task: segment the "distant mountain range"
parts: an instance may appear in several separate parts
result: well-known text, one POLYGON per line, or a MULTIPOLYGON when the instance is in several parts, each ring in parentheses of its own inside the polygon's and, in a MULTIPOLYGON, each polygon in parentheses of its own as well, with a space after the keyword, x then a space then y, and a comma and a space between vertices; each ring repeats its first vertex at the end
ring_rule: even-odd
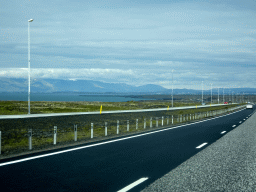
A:
MULTIPOLYGON (((69 92, 94 93, 99 93, 131 94, 129 93, 138 94, 170 94, 173 90, 164 88, 162 86, 151 84, 136 87, 122 83, 104 83, 99 81, 85 80, 71 80, 49 79, 31 79, 31 92, 42 92, 46 93, 57 92, 69 92)), ((28 92, 28 83, 27 79, 17 78, 0 78, 0 92, 28 92)), ((225 89, 225 95, 233 92, 235 93, 256 94, 256 88, 233 88, 231 89, 225 89)), ((185 89, 174 89, 174 94, 201 94, 201 90, 185 89)), ((210 90, 204 90, 204 94, 210 94, 210 90)), ((217 94, 218 89, 213 89, 213 93, 217 94)), ((220 95, 223 93, 221 88, 220 90, 220 95)))

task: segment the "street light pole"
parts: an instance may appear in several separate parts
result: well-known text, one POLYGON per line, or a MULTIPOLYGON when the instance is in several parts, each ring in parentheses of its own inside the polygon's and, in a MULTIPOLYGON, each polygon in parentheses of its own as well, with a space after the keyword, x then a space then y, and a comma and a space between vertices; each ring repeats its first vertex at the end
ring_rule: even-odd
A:
POLYGON ((230 88, 229 91, 229 101, 231 101, 230 96, 230 88))
POLYGON ((211 84, 211 105, 212 103, 212 82, 211 84))
POLYGON ((224 86, 223 89, 223 104, 225 102, 224 99, 224 86))
POLYGON ((173 69, 172 71, 172 108, 173 106, 173 69))
POLYGON ((202 106, 203 104, 203 80, 202 82, 202 106))
POLYGON ((232 95, 231 100, 232 98, 232 105, 233 103, 233 92, 235 91, 232 91, 232 95))
POLYGON ((29 21, 28 19, 28 114, 30 114, 30 29, 29 31, 30 27, 30 22, 34 21, 32 20, 34 19, 30 19, 29 21))
POLYGON ((219 103, 219 86, 218 88, 218 105, 219 103))

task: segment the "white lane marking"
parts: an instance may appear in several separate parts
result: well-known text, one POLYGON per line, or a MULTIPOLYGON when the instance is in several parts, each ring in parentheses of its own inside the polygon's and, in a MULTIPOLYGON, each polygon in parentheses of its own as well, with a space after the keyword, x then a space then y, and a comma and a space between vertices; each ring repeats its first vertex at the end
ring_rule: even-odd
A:
MULTIPOLYGON (((188 125, 190 124, 184 124, 186 125, 175 126, 177 127, 172 127, 161 130, 159 130, 155 131, 132 136, 119 139, 117 139, 100 143, 92 144, 93 145, 83 146, 79 147, 65 150, 41 155, 31 157, 18 160, 8 162, 4 163, 1 163, 0 166, 3 166, 17 163, 25 161, 30 160, 36 159, 49 156, 55 155, 63 153, 77 150, 81 149, 88 148, 105 144, 129 139, 138 137, 155 133, 165 131, 172 129, 183 127, 188 125)), ((197 122, 195 123, 199 123, 201 122, 197 122)))
POLYGON ((242 121, 238 122, 241 123, 242 123, 242 121))
POLYGON ((126 192, 134 187, 147 180, 149 178, 146 177, 144 178, 142 178, 134 182, 122 189, 116 192, 126 192))
POLYGON ((195 148, 200 148, 207 144, 208 143, 204 143, 200 145, 195 148))
POLYGON ((223 132, 220 133, 223 134, 227 131, 223 131, 223 132))
MULTIPOLYGON (((164 129, 151 132, 138 135, 127 137, 119 139, 109 141, 95 144, 90 145, 86 146, 79 147, 66 150, 55 152, 47 154, 35 156, 18 160, 8 162, 4 163, 1 163, 0 166, 3 166, 17 163, 22 162, 39 158, 55 155, 63 153, 77 150, 87 148, 92 147, 109 143, 115 142, 132 138, 134 138, 138 137, 155 133, 165 131, 172 129, 179 128, 185 126, 200 123, 204 121, 197 121, 199 122, 194 122, 189 124, 181 125, 174 127, 172 127, 164 129)), ((227 116, 228 115, 222 115, 224 116, 219 116, 211 119, 216 119, 227 116)), ((211 120, 210 118, 209 120, 211 120)))
POLYGON ((244 118, 243 120, 245 120, 244 118))
POLYGON ((236 125, 231 126, 234 127, 236 127, 236 125))
POLYGON ((247 116, 246 118, 248 118, 247 116))

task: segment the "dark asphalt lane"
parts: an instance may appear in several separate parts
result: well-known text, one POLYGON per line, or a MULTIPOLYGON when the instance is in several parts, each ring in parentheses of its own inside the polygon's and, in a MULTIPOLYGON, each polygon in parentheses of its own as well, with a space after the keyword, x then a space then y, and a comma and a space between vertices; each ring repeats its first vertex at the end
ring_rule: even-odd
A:
POLYGON ((130 191, 138 191, 142 189, 182 163, 203 149, 223 136, 221 132, 226 130, 226 133, 234 129, 233 125, 239 126, 239 121, 244 121, 248 115, 252 113, 252 110, 243 110, 233 114, 199 123, 184 126, 177 128, 150 134, 106 144, 55 155, 3 166, 0 166, 0 185, 10 191, 117 191, 143 177, 150 178, 130 191), (195 148, 205 142, 209 144, 199 149, 195 148))

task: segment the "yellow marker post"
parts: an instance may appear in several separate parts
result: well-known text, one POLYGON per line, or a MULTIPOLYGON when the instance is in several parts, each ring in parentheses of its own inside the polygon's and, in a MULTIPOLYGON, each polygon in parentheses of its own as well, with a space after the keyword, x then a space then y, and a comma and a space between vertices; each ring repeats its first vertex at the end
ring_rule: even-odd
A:
POLYGON ((197 104, 196 107, 197 109, 197 104))
POLYGON ((210 105, 211 107, 211 104, 210 105))
POLYGON ((102 106, 101 104, 100 111, 100 115, 102 111, 102 106))
POLYGON ((168 111, 169 109, 169 105, 167 109, 168 111))

